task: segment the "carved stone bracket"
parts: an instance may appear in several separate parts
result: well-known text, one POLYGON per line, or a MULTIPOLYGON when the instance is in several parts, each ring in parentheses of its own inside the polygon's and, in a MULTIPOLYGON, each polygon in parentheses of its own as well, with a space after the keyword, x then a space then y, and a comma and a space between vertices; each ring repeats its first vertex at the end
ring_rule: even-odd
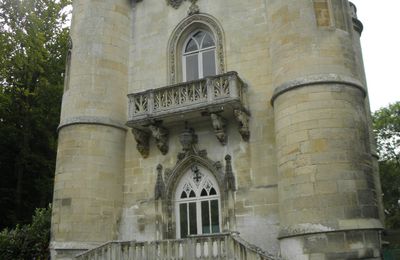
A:
POLYGON ((211 113, 210 115, 212 122, 212 127, 213 125, 215 135, 222 145, 225 145, 226 143, 226 120, 221 116, 215 113, 211 113))
POLYGON ((162 174, 162 166, 160 163, 157 167, 157 178, 155 188, 155 200, 161 199, 164 197, 165 191, 165 186, 162 174))
POLYGON ((239 124, 239 132, 243 140, 247 142, 247 140, 248 142, 250 137, 249 122, 249 115, 245 111, 236 109, 238 110, 234 110, 234 113, 235 117, 239 124))
POLYGON ((149 125, 149 129, 151 132, 156 141, 156 145, 163 155, 167 154, 169 148, 168 143, 168 139, 169 133, 167 129, 157 125, 153 124, 154 125, 149 125))
POLYGON ((134 128, 132 128, 132 132, 136 141, 137 145, 136 144, 137 149, 144 158, 147 158, 149 154, 149 144, 150 134, 144 131, 134 128))

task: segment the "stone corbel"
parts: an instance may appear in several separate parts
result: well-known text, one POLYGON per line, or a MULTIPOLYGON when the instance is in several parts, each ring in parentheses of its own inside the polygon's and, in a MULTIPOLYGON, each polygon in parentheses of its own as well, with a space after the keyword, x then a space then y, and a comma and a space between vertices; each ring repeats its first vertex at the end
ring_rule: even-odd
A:
POLYGON ((136 147, 139 152, 143 157, 143 158, 147 158, 149 154, 149 144, 150 134, 144 131, 134 128, 132 128, 132 132, 136 141, 137 144, 136 147))
POLYGON ((155 138, 156 144, 158 148, 161 152, 163 155, 167 154, 169 148, 168 145, 168 139, 169 133, 167 129, 157 125, 153 124, 154 125, 149 125, 149 129, 151 132, 153 137, 155 138))
POLYGON ((245 111, 237 109, 238 110, 234 110, 234 113, 235 117, 239 124, 239 132, 243 140, 247 142, 247 140, 248 142, 250 137, 249 122, 249 117, 247 113, 245 111))
POLYGON ((212 125, 214 130, 215 135, 222 145, 225 145, 226 143, 226 130, 225 128, 226 124, 226 120, 221 116, 215 113, 211 113, 210 116, 212 121, 212 125))

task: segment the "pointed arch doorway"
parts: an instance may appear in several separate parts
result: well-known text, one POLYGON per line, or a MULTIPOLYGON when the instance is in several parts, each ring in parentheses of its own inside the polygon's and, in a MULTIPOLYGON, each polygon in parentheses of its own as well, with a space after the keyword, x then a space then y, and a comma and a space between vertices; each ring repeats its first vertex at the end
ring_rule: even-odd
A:
POLYGON ((221 227, 220 190, 216 180, 212 174, 207 169, 196 164, 193 164, 180 179, 175 192, 175 200, 176 232, 176 238, 185 238, 191 235, 204 235, 216 233, 220 233, 221 227))

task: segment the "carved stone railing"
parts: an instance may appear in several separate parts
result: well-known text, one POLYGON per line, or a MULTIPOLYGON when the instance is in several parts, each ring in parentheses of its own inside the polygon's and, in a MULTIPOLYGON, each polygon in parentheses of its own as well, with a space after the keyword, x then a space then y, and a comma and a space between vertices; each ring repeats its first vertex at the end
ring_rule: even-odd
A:
POLYGON ((149 153, 149 138, 153 136, 160 151, 165 155, 168 151, 168 131, 167 127, 178 122, 189 122, 199 122, 199 120, 209 120, 214 129, 215 135, 223 146, 226 142, 226 125, 229 118, 235 118, 238 124, 239 132, 244 141, 248 141, 250 134, 248 123, 250 114, 247 108, 246 99, 246 86, 238 76, 236 72, 229 72, 224 74, 208 77, 198 80, 176 84, 156 89, 152 89, 142 92, 129 94, 128 119, 126 125, 131 127, 137 144, 137 149, 145 159, 149 153))
POLYGON ((87 251, 77 256, 76 259, 81 260, 102 260, 121 259, 128 260, 132 259, 139 260, 182 260, 205 259, 236 259, 251 260, 255 259, 264 260, 278 258, 271 255, 268 255, 260 249, 243 241, 239 235, 228 234, 222 234, 207 236, 197 236, 184 239, 164 240, 149 242, 139 242, 131 241, 127 242, 115 241, 109 242, 96 248, 87 251))
POLYGON ((175 117, 176 114, 183 114, 195 111, 197 116, 201 116, 201 112, 226 105, 234 108, 241 109, 245 107, 244 93, 245 89, 245 85, 235 72, 229 72, 224 74, 205 78, 199 80, 181 83, 156 89, 152 89, 142 92, 129 94, 129 118, 127 125, 131 127, 136 127, 145 124, 150 123, 155 120, 175 121, 180 119, 175 117))

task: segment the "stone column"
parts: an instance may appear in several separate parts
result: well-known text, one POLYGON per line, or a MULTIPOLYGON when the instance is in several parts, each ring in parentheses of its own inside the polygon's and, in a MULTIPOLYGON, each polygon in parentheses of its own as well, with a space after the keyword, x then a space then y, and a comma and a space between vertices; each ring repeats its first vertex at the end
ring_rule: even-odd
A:
POLYGON ((74 0, 71 34, 72 44, 72 53, 68 87, 65 87, 59 131, 58 149, 53 202, 51 249, 52 259, 70 259, 77 253, 110 240, 118 239, 118 225, 123 197, 123 181, 125 141, 126 130, 124 124, 127 119, 126 113, 128 74, 128 45, 130 34, 130 0, 74 0))
POLYGON ((377 192, 369 131, 368 112, 366 102, 367 93, 365 83, 359 72, 363 64, 358 61, 357 52, 354 48, 354 30, 350 13, 350 6, 346 0, 271 0, 269 9, 271 40, 271 51, 275 91, 272 100, 275 116, 275 128, 278 164, 280 216, 280 243, 282 256, 288 259, 335 259, 380 258, 380 232, 382 228, 377 201, 377 192))

